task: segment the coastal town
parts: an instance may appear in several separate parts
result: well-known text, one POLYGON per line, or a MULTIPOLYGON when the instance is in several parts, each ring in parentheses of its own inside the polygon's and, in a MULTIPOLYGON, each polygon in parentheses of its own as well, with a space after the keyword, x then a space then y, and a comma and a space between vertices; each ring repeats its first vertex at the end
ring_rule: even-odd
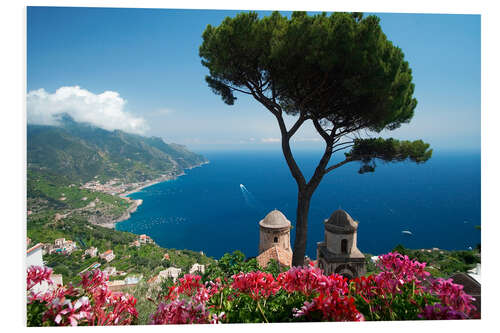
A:
MULTIPOLYGON (((69 240, 63 238, 55 239, 53 243, 38 243, 33 245, 30 238, 27 238, 27 248, 26 252, 27 260, 27 267, 36 266, 42 267, 46 266, 44 259, 44 255, 56 254, 66 256, 71 255, 74 251, 79 250, 83 251, 82 259, 87 258, 94 258, 96 261, 78 273, 81 274, 96 269, 102 270, 110 279, 107 283, 110 291, 120 291, 126 288, 131 288, 137 286, 139 282, 143 280, 143 275, 118 270, 112 263, 117 258, 113 250, 109 249, 99 249, 93 246, 83 249, 77 245, 75 241, 69 240)), ((147 280, 148 286, 152 288, 158 287, 161 283, 167 279, 172 279, 174 283, 182 274, 183 270, 174 266, 169 267, 161 270, 156 274, 147 280)), ((37 292, 45 292, 51 290, 64 284, 62 274, 54 274, 51 276, 52 284, 41 284, 37 286, 37 292)), ((129 244, 129 247, 140 247, 147 244, 155 244, 154 240, 146 234, 141 234, 134 241, 129 244)), ((205 271, 205 264, 194 263, 186 273, 193 274, 203 274, 205 271)), ((164 261, 169 262, 171 258, 167 250, 162 257, 164 261)))

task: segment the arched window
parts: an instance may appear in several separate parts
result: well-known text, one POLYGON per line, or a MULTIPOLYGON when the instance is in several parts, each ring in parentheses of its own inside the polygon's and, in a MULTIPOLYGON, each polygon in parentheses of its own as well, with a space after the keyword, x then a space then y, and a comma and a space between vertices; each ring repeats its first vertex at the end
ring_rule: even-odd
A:
POLYGON ((274 237, 274 243, 278 243, 278 237, 274 237))
POLYGON ((341 252, 342 254, 346 254, 347 252, 347 239, 342 239, 341 244, 341 252))

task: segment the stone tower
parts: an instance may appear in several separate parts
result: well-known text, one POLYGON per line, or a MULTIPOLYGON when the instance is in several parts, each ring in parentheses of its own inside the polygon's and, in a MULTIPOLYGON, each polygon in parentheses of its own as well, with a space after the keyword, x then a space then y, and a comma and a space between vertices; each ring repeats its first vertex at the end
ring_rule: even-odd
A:
POLYGON ((358 222, 354 221, 350 215, 346 211, 339 209, 334 212, 324 223, 325 227, 325 241, 317 243, 317 262, 316 264, 319 268, 324 270, 324 274, 329 275, 333 273, 340 274, 350 279, 364 275, 366 271, 365 257, 357 247, 357 236, 358 222))
POLYGON ((291 222, 278 210, 273 210, 265 216, 265 218, 259 222, 260 230, 259 253, 260 254, 269 249, 276 246, 283 250, 291 252, 290 239, 291 222))

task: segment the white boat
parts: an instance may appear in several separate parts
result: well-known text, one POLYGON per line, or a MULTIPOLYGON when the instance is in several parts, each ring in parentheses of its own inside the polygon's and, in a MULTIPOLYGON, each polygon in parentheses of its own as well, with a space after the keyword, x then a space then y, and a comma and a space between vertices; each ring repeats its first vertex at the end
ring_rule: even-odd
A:
POLYGON ((412 235, 412 232, 407 230, 403 230, 402 233, 405 234, 412 235))

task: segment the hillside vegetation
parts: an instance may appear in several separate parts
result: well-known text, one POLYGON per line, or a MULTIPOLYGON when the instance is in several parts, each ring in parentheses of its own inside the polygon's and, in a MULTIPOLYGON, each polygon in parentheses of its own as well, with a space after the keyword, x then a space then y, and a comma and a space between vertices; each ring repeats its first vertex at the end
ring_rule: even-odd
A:
POLYGON ((41 172, 52 178, 56 175, 59 181, 83 183, 96 179, 102 182, 114 178, 118 178, 128 183, 150 180, 166 174, 176 175, 181 173, 183 169, 198 165, 207 161, 204 157, 189 151, 181 145, 165 143, 161 138, 140 136, 117 130, 109 131, 86 124, 74 122, 68 115, 61 119, 61 126, 28 125, 27 132, 27 152, 28 170, 41 172))

